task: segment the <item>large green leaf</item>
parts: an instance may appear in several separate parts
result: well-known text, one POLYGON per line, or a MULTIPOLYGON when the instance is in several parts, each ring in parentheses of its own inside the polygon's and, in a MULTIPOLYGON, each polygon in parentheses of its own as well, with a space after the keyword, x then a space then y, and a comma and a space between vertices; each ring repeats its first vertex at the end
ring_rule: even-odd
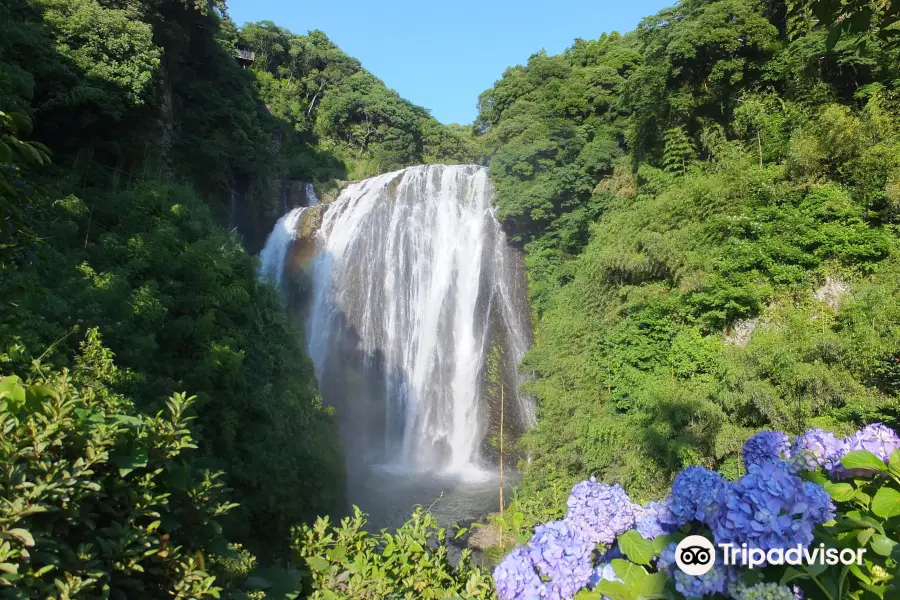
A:
POLYGON ((841 459, 841 463, 848 469, 858 469, 873 470, 882 472, 886 472, 887 468, 884 462, 872 453, 865 450, 859 450, 848 453, 841 459))
POLYGON ((651 560, 656 554, 656 550, 652 541, 644 538, 635 530, 630 530, 618 536, 617 540, 619 548, 628 559, 635 563, 643 565, 649 565, 651 560))
POLYGON ((829 493, 833 500, 837 502, 846 502, 850 500, 854 497, 856 490, 852 484, 846 483, 837 483, 829 482, 824 485, 825 490, 829 493))
POLYGON ((873 512, 878 516, 884 518, 888 518, 900 516, 900 492, 895 489, 887 487, 882 487, 874 496, 871 507, 873 512))

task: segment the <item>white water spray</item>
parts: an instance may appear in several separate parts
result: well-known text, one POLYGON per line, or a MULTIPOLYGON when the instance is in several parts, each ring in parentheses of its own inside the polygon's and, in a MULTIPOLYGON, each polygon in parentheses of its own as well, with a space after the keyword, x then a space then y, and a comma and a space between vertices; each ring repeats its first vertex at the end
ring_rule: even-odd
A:
MULTIPOLYGON (((517 365, 528 346, 527 309, 523 310, 522 272, 491 209, 488 173, 482 167, 430 165, 409 168, 350 185, 328 209, 319 233, 319 253, 313 269, 314 293, 307 331, 309 349, 325 401, 339 400, 343 422, 353 422, 355 450, 366 453, 380 444, 381 456, 371 456, 372 462, 386 462, 405 469, 468 472, 480 464, 480 451, 488 426, 487 408, 482 401, 486 359, 499 338, 508 364, 517 365)), ((534 421, 533 408, 512 389, 507 389, 507 401, 519 401, 519 416, 527 427, 534 421)))
POLYGON ((259 256, 260 260, 258 271, 259 278, 272 280, 278 289, 282 288, 285 267, 288 251, 296 236, 296 230, 304 212, 310 207, 319 206, 319 201, 315 194, 313 184, 307 182, 304 186, 308 206, 295 208, 291 210, 280 218, 267 238, 264 247, 259 256))

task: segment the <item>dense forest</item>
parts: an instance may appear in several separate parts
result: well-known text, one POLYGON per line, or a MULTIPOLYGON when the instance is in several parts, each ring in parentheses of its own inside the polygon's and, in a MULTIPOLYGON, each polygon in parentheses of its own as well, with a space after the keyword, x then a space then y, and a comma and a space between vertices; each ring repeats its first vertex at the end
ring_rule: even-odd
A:
POLYGON ((818 3, 685 1, 643 21, 634 32, 577 42, 561 56, 534 55, 525 66, 512 68, 480 98, 476 131, 489 156, 499 214, 525 248, 538 341, 522 368, 534 374, 532 390, 539 402, 539 423, 526 442, 533 458, 525 481, 533 491, 567 490, 575 479, 595 474, 647 499, 660 496, 677 470, 696 463, 740 476, 740 444, 761 427, 797 434, 809 427, 822 427, 843 435, 870 421, 900 425, 900 258, 896 228, 900 218, 899 31, 864 10, 830 29, 818 3))
POLYGON ((272 286, 257 281, 254 254, 284 208, 284 185, 310 181, 326 194, 345 182, 428 161, 489 165, 498 219, 525 256, 536 341, 521 367, 538 407, 538 424, 522 441, 524 479, 503 526, 512 537, 564 512, 571 484, 589 477, 621 485, 637 501, 660 500, 684 467, 702 465, 733 481, 747 474, 746 439, 770 428, 796 436, 813 427, 844 437, 873 422, 900 428, 900 4, 887 2, 819 0, 685 0, 643 21, 633 32, 577 41, 563 55, 534 54, 525 65, 510 68, 478 99, 479 115, 472 126, 444 125, 391 90, 317 30, 301 36, 267 21, 236 26, 221 0, 7 0, 0 5, 0 528, 0 598, 269 598, 496 597, 491 578, 464 555, 457 565, 436 541, 447 533, 421 511, 398 533, 368 534, 358 513, 335 528, 323 516, 343 505, 343 459, 331 409, 322 404, 299 329, 272 286))

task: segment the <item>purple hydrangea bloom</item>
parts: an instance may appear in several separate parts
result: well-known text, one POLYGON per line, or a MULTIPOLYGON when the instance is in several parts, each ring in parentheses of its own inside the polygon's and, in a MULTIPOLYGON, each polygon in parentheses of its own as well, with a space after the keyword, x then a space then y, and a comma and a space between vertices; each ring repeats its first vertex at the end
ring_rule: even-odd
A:
POLYGON ((579 482, 573 488, 567 502, 569 509, 566 519, 594 546, 599 543, 612 544, 618 535, 631 528, 634 524, 635 517, 632 503, 620 485, 607 485, 599 483, 593 477, 588 481, 579 482))
POLYGON ((691 466, 680 472, 675 478, 670 494, 664 503, 666 510, 660 512, 658 516, 666 525, 675 528, 694 520, 706 521, 707 511, 719 489, 727 486, 727 480, 720 474, 701 467, 691 466))
POLYGON ((668 524, 675 520, 667 505, 659 502, 652 501, 643 506, 636 504, 633 507, 636 523, 634 528, 646 539, 651 540, 661 535, 672 532, 674 528, 668 524))
POLYGON ((593 572, 591 562, 594 544, 585 539, 581 532, 570 523, 564 520, 549 522, 536 528, 533 536, 526 546, 526 552, 537 571, 548 579, 546 593, 548 598, 571 598, 588 583, 593 572))
POLYGON ((788 436, 784 433, 772 431, 761 431, 746 441, 742 450, 742 455, 745 467, 749 470, 750 465, 770 461, 775 461, 782 460, 790 456, 790 444, 788 436))
POLYGON ((589 582, 591 589, 595 588, 600 582, 605 580, 608 581, 621 582, 611 565, 608 563, 602 563, 594 569, 589 582))
POLYGON ((791 462, 801 468, 811 471, 823 466, 829 472, 840 466, 840 459, 845 453, 845 446, 844 442, 831 433, 819 428, 808 429, 802 436, 796 437, 792 451, 791 462))
POLYGON ((833 513, 834 507, 816 492, 811 502, 808 495, 813 491, 782 462, 764 462, 749 465, 749 473, 729 486, 721 488, 717 493, 708 523, 712 530, 716 544, 730 543, 739 544, 746 542, 748 546, 768 550, 774 548, 786 549, 798 545, 807 546, 813 541, 813 526, 833 513))
POLYGON ((865 427, 845 440, 845 453, 860 450, 868 450, 886 462, 888 461, 891 454, 900 447, 900 437, 895 431, 880 423, 875 423, 865 427))
POLYGON ((685 573, 676 565, 675 554, 677 543, 672 543, 661 552, 658 561, 658 566, 661 571, 665 571, 670 579, 675 583, 676 590, 688 598, 701 598, 705 596, 724 593, 729 584, 737 579, 737 574, 735 570, 722 564, 721 557, 717 559, 716 564, 706 573, 700 576, 693 576, 685 573))
POLYGON ((524 546, 520 546, 507 554, 494 570, 493 577, 499 600, 537 600, 544 597, 544 585, 537 572, 524 546))

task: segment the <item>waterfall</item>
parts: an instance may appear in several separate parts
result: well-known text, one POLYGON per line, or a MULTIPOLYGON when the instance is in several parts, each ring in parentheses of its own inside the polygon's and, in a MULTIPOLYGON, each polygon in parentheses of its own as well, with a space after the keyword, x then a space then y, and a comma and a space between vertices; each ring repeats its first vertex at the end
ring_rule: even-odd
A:
MULTIPOLYGON (((485 396, 491 382, 504 386, 506 432, 520 432, 534 421, 533 406, 518 394, 516 366, 530 343, 530 327, 521 261, 509 247, 491 208, 491 187, 485 168, 474 166, 429 165, 408 168, 349 185, 326 211, 318 236, 318 254, 312 269, 313 293, 307 328, 308 347, 325 401, 338 407, 347 454, 413 471, 467 472, 481 467, 493 416, 485 396)), ((293 212, 283 218, 286 231, 297 222, 293 212)), ((271 237, 282 229, 281 220, 271 237)))
MULTIPOLYGON (((308 205, 304 207, 293 208, 280 218, 267 238, 264 247, 259 256, 260 260, 258 271, 260 279, 271 279, 280 290, 283 284, 286 258, 291 245, 295 238, 298 225, 308 207, 318 206, 319 202, 312 183, 304 183, 304 189, 308 205)), ((283 197, 283 202, 287 201, 283 197)))
POLYGON ((263 249, 260 254, 259 275, 261 279, 271 279, 280 290, 283 282, 286 256, 290 246, 294 239, 297 225, 306 207, 300 207, 291 210, 279 219, 266 241, 263 249))

